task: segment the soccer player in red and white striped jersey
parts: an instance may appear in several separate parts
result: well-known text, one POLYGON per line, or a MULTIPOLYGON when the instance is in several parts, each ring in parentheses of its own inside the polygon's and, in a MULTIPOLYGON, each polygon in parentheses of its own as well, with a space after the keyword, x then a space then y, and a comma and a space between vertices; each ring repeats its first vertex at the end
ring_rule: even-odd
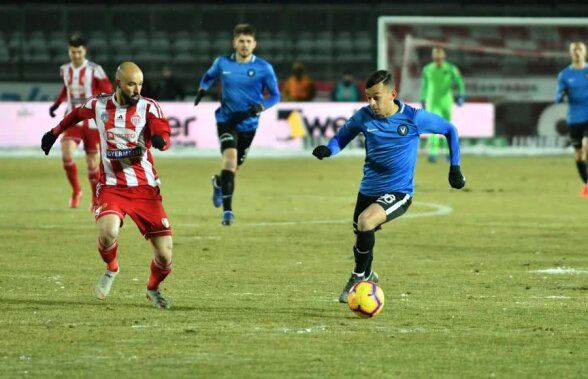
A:
POLYGON ((47 155, 59 134, 70 129, 83 120, 94 120, 99 132, 101 157, 100 174, 100 181, 97 187, 97 198, 95 216, 98 232, 98 250, 107 267, 96 287, 96 294, 99 299, 103 299, 109 294, 113 281, 119 271, 117 256, 119 230, 127 213, 132 218, 146 239, 150 241, 153 247, 154 255, 151 264, 151 273, 147 286, 147 296, 158 308, 168 308, 169 304, 159 291, 159 285, 171 271, 172 253, 172 231, 163 206, 159 188, 160 182, 150 150, 152 146, 160 150, 167 150, 170 145, 170 127, 159 106, 154 100, 140 96, 143 79, 143 74, 140 68, 132 62, 124 62, 118 67, 116 75, 116 90, 114 94, 93 97, 67 115, 59 124, 44 135, 42 141, 42 148, 47 155))
MULTIPOLYGON (((49 110, 51 116, 55 118, 55 111, 63 101, 67 102, 66 114, 71 113, 73 109, 80 107, 88 98, 104 93, 112 93, 112 85, 101 66, 86 59, 86 48, 83 39, 77 35, 73 35, 69 41, 69 50, 70 62, 60 66, 60 75, 64 84, 58 96, 49 110)), ((95 190, 99 177, 98 131, 94 120, 83 120, 75 127, 69 129, 62 137, 61 141, 63 166, 72 189, 72 195, 69 202, 70 208, 78 208, 82 194, 77 174, 77 166, 73 159, 76 146, 83 141, 92 196, 91 211, 95 202, 95 190)))

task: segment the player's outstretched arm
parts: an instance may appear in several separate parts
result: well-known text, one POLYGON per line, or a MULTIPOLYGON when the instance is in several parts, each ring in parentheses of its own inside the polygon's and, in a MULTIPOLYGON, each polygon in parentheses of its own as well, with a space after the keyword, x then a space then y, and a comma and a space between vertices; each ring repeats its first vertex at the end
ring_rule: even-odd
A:
POLYGON ((51 148, 55 142, 58 136, 65 130, 79 123, 80 121, 94 117, 94 108, 87 108, 85 103, 84 107, 76 108, 71 112, 55 127, 43 135, 41 143, 41 147, 47 156, 51 148))

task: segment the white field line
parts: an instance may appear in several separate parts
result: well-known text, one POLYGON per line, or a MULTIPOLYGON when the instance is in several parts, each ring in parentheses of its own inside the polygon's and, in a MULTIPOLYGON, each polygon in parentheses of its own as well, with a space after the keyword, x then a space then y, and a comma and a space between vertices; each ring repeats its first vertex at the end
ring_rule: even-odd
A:
POLYGON ((578 269, 567 267, 554 267, 556 268, 551 268, 536 270, 528 271, 531 273, 552 274, 558 275, 559 274, 586 274, 588 273, 588 269, 578 269))
MULTIPOLYGON (((278 226, 306 225, 329 224, 344 224, 351 223, 350 217, 345 219, 327 220, 308 220, 286 221, 261 222, 251 223, 236 223, 231 227, 255 227, 278 226)), ((400 220, 416 218, 444 216, 453 212, 452 208, 442 204, 422 202, 414 202, 413 204, 426 207, 432 210, 429 211, 412 213, 410 211, 396 220, 400 220)), ((49 230, 62 228, 73 229, 95 229, 95 225, 90 223, 86 224, 65 225, 53 224, 48 224, 31 227, 31 229, 42 229, 49 230)), ((204 225, 193 223, 180 223, 176 224, 172 224, 172 227, 199 227, 204 225)), ((186 238, 197 239, 219 239, 219 236, 192 236, 186 238)))

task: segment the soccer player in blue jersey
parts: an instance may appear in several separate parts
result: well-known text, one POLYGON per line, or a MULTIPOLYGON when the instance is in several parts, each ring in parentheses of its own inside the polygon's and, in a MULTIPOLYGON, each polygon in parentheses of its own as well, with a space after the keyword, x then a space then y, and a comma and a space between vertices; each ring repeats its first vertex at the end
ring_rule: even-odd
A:
POLYGON ((588 70, 586 63, 586 47, 584 43, 580 42, 572 42, 569 49, 571 60, 571 64, 560 72, 557 79, 556 102, 561 103, 567 98, 569 105, 567 117, 567 121, 570 133, 570 139, 575 151, 575 159, 577 168, 582 181, 584 185, 581 192, 581 196, 588 197, 588 174, 586 161, 588 154, 588 70))
POLYGON ((232 55, 218 57, 202 78, 194 105, 197 105, 216 80, 221 80, 221 106, 216 111, 217 131, 221 146, 222 160, 221 174, 212 176, 213 194, 213 203, 215 207, 223 206, 222 225, 231 225, 234 220, 232 205, 232 198, 235 186, 235 175, 238 169, 244 162, 258 127, 260 113, 278 103, 280 99, 277 79, 273 68, 271 64, 253 54, 256 45, 255 34, 255 28, 249 24, 238 24, 234 29, 233 47, 235 51, 232 55), (264 94, 266 90, 269 94, 266 99, 264 94))
POLYGON ((354 213, 353 223, 356 240, 353 250, 355 259, 355 267, 339 298, 339 302, 347 302, 348 293, 354 284, 362 280, 378 281, 378 276, 372 269, 373 251, 375 243, 375 232, 383 224, 403 215, 411 205, 414 187, 414 175, 420 134, 427 133, 443 134, 449 143, 450 157, 449 183, 453 188, 460 189, 465 186, 465 179, 460 170, 460 153, 458 135, 456 127, 438 115, 422 109, 416 109, 396 99, 396 94, 391 74, 383 69, 370 74, 366 82, 366 96, 369 104, 357 111, 326 145, 317 146, 311 153, 320 160, 339 153, 354 138, 361 133, 365 136, 366 154, 363 178, 360 185, 354 213))

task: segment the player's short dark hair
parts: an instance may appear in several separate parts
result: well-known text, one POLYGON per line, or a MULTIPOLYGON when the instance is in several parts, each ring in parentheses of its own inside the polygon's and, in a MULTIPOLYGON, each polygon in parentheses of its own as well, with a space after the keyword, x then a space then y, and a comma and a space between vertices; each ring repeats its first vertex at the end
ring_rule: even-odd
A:
POLYGON ((370 88, 377 84, 381 82, 384 86, 393 87, 394 83, 393 82, 392 74, 385 70, 378 70, 369 75, 368 79, 367 77, 365 88, 370 88))
POLYGON ((255 37, 256 30, 254 26, 250 24, 244 23, 235 26, 234 31, 233 30, 234 37, 238 37, 240 35, 249 35, 253 37, 255 37))
POLYGON ((70 37, 68 45, 70 46, 68 47, 76 47, 85 46, 85 42, 83 38, 78 34, 75 34, 70 37))

